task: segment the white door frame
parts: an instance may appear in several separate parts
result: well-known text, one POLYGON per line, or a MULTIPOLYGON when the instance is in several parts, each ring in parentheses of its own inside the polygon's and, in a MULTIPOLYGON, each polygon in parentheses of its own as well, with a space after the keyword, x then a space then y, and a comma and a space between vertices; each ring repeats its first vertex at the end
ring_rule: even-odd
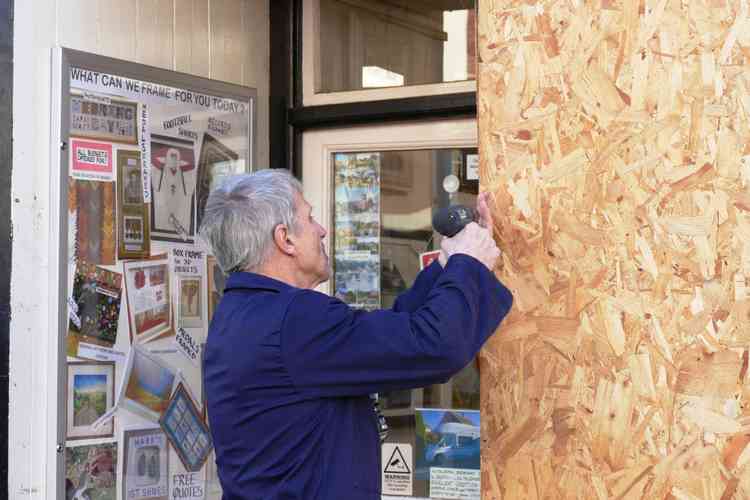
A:
MULTIPOLYGON (((454 148, 471 148, 477 146, 477 123, 475 118, 423 121, 411 123, 390 123, 384 124, 352 126, 344 128, 312 130, 303 133, 302 142, 302 171, 304 196, 313 207, 313 215, 324 227, 328 233, 325 242, 327 253, 332 256, 331 240, 333 196, 332 155, 339 152, 369 152, 403 150, 454 148)), ((331 294, 330 281, 321 285, 317 290, 331 294)))

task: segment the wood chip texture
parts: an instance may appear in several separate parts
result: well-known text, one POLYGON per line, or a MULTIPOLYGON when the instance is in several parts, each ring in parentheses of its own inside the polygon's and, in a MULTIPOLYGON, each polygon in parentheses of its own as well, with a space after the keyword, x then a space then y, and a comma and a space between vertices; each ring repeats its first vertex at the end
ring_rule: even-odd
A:
POLYGON ((750 499, 750 385, 747 381, 750 333, 750 19, 747 0, 496 0, 478 2, 478 107, 482 190, 494 193, 495 236, 505 252, 496 272, 515 294, 514 310, 481 354, 483 499, 750 499))

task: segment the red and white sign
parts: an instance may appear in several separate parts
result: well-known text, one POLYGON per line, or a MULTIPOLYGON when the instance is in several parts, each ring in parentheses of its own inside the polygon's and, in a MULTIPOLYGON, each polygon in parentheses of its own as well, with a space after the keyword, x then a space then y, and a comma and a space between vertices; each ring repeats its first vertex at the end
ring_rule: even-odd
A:
POLYGON ((433 251, 427 252, 420 254, 420 270, 421 270, 427 267, 440 257, 441 250, 437 250, 433 251))
POLYGON ((112 144, 79 140, 73 139, 71 142, 72 158, 70 176, 77 179, 112 182, 114 179, 112 144))

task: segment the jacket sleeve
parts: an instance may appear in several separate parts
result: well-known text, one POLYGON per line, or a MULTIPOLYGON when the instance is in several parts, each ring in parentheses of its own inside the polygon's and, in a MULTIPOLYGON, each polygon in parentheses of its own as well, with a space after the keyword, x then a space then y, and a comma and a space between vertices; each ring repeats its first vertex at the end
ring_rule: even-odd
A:
POLYGON ((508 312, 512 303, 512 295, 484 265, 468 255, 453 255, 429 292, 423 304, 413 312, 385 310, 367 312, 351 308, 339 300, 311 290, 298 290, 290 301, 281 330, 281 350, 282 360, 297 389, 314 397, 351 396, 424 386, 444 381, 468 364, 508 312))
POLYGON ((417 276, 413 286, 403 293, 399 295, 391 309, 396 312, 415 312, 424 302, 435 283, 440 276, 443 269, 441 264, 437 260, 421 271, 417 276))

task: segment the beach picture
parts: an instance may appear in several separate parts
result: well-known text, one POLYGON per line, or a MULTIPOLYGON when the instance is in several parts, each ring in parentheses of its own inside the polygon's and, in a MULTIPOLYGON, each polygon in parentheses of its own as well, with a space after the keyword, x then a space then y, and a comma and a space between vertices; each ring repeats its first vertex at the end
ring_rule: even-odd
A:
POLYGON ((68 363, 68 389, 69 393, 68 406, 67 439, 74 439, 113 436, 113 424, 111 420, 97 429, 92 428, 92 424, 103 415, 112 407, 114 398, 114 363, 68 363))
POLYGON ((128 408, 153 420, 157 420, 162 413, 167 407, 175 380, 175 372, 163 363, 155 356, 135 346, 131 352, 131 359, 126 376, 126 382, 123 405, 128 408))

